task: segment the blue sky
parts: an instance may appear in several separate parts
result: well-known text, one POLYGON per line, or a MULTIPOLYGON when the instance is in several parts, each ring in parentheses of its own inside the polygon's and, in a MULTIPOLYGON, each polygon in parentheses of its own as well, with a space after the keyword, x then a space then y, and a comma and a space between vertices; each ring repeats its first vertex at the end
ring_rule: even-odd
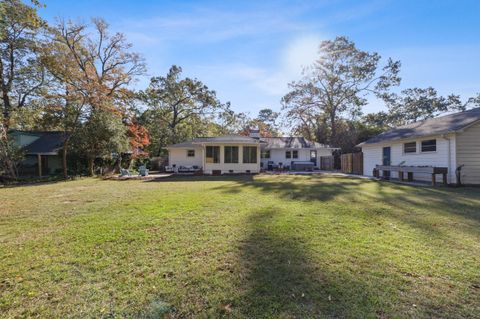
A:
MULTIPOLYGON (((125 33, 137 52, 145 57, 149 73, 136 84, 137 89, 147 87, 149 76, 164 75, 172 64, 182 66, 185 76, 196 77, 215 90, 222 101, 231 101, 234 110, 256 115, 259 109, 267 107, 280 111, 280 99, 288 90, 287 83, 300 77, 302 67, 311 63, 317 54, 317 47, 321 40, 333 38, 338 35, 346 35, 355 42, 360 49, 377 52, 384 58, 391 57, 402 61, 402 88, 417 86, 422 87, 433 86, 442 94, 456 93, 466 98, 480 92, 480 1, 450 1, 446 0, 430 1, 345 1, 339 0, 321 1, 131 1, 89 0, 75 1, 43 0, 47 7, 39 12, 42 16, 53 23, 55 16, 85 21, 94 16, 103 17, 110 23, 112 30, 125 33)), ((370 104, 363 110, 367 113, 384 109, 383 104, 372 99, 370 104)))

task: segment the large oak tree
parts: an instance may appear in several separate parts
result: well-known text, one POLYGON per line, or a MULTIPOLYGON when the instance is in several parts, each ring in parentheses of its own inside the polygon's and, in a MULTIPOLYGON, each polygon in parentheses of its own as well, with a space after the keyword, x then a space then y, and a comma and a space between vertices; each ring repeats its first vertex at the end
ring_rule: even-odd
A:
POLYGON ((17 108, 24 107, 31 97, 35 96, 42 87, 45 79, 45 73, 43 67, 39 62, 38 55, 39 34, 46 24, 37 14, 37 9, 40 5, 37 1, 33 1, 34 6, 25 5, 21 0, 0 0, 0 83, 3 124, 6 130, 10 127, 10 122, 12 111, 17 108))
POLYGON ((389 94, 389 88, 400 83, 399 73, 400 62, 389 59, 384 66, 380 66, 381 57, 378 53, 363 51, 357 48, 355 44, 346 37, 336 37, 335 39, 321 42, 319 49, 319 56, 316 62, 305 70, 303 79, 289 84, 291 92, 283 97, 283 108, 286 112, 286 116, 294 126, 303 126, 311 137, 321 138, 314 131, 320 131, 328 133, 325 142, 335 145, 338 141, 338 123, 344 116, 353 117, 361 114, 361 109, 367 102, 367 96, 371 94, 380 98, 386 98, 389 94))
MULTIPOLYGON (((142 75, 145 71, 145 63, 139 54, 131 51, 131 45, 122 33, 111 34, 108 29, 108 25, 103 19, 92 19, 92 25, 61 21, 51 29, 52 39, 44 49, 44 57, 43 62, 56 80, 58 85, 51 95, 62 102, 53 104, 54 109, 66 135, 63 150, 63 157, 64 175, 67 176, 67 151, 70 142, 82 124, 91 121, 97 125, 89 125, 90 129, 98 128, 102 132, 106 132, 105 128, 99 125, 99 119, 106 118, 105 111, 121 119, 126 113, 127 103, 133 96, 130 86, 137 76, 142 75), (96 112, 103 112, 97 116, 96 112)), ((93 175, 93 162, 95 158, 95 152, 100 157, 99 145, 108 145, 108 150, 117 143, 111 142, 97 143, 94 134, 83 134, 84 138, 91 138, 91 143, 85 142, 84 146, 92 145, 92 150, 88 151, 89 157, 89 173, 93 175)), ((103 134, 101 138, 108 138, 109 134, 103 134)), ((118 140, 115 136, 111 136, 112 141, 118 140)))

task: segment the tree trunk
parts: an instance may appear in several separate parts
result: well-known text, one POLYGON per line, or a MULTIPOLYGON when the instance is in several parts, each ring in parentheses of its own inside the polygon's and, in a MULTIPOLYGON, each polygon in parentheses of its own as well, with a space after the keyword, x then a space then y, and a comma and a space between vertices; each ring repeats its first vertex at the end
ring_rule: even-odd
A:
POLYGON ((331 146, 336 146, 336 137, 337 139, 336 124, 335 116, 333 113, 330 117, 330 120, 331 132, 329 144, 330 142, 331 146))
POLYGON ((4 125, 0 124, 0 160, 4 162, 5 169, 7 173, 7 175, 11 177, 13 179, 17 179, 17 172, 15 164, 10 158, 11 154, 9 152, 9 142, 7 132, 7 127, 4 125))
POLYGON ((93 176, 94 174, 94 158, 89 158, 88 161, 88 168, 89 176, 93 176))
POLYGON ((120 173, 122 166, 122 157, 120 152, 118 155, 116 171, 116 172, 120 173))
POLYGON ((10 99, 6 90, 2 90, 3 111, 3 124, 6 131, 8 131, 10 123, 10 110, 11 106, 10 103, 10 99))
POLYGON ((62 156, 63 174, 64 178, 67 179, 68 177, 68 170, 67 161, 67 157, 68 141, 66 140, 63 145, 62 156))

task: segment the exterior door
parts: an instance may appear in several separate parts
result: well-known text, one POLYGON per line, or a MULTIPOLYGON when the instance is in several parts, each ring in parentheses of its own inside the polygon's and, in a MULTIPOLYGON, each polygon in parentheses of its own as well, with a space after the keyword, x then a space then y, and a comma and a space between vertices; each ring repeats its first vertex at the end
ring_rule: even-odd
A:
MULTIPOLYGON (((386 166, 390 166, 391 164, 391 147, 383 147, 383 154, 382 165, 386 166)), ((383 177, 388 179, 389 177, 390 179, 390 171, 383 171, 383 177)))

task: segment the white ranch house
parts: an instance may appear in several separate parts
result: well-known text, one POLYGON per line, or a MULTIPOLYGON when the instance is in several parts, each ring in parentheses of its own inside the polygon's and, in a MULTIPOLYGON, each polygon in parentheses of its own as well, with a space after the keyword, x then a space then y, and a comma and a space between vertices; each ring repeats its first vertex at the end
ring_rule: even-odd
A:
POLYGON ((279 137, 263 138, 259 137, 258 131, 252 131, 250 136, 231 135, 216 137, 207 137, 195 138, 185 142, 171 145, 167 147, 169 154, 169 165, 167 169, 174 172, 187 172, 202 171, 206 174, 253 173, 258 173, 262 170, 281 168, 295 170, 313 169, 320 167, 320 156, 330 156, 335 149, 318 143, 309 141, 301 137, 279 137))
MULTIPOLYGON (((371 176, 376 165, 430 166, 448 168, 447 181, 452 184, 456 183, 455 171, 459 166, 464 165, 461 171, 461 182, 467 184, 480 184, 480 107, 470 110, 426 120, 399 127, 383 133, 358 145, 362 150, 364 158, 364 175, 371 176)), ((430 180, 432 177, 417 175, 414 179, 425 180, 430 180)), ((390 172, 393 179, 398 177, 398 172, 390 172)), ((438 175, 437 179, 442 178, 438 175)))

